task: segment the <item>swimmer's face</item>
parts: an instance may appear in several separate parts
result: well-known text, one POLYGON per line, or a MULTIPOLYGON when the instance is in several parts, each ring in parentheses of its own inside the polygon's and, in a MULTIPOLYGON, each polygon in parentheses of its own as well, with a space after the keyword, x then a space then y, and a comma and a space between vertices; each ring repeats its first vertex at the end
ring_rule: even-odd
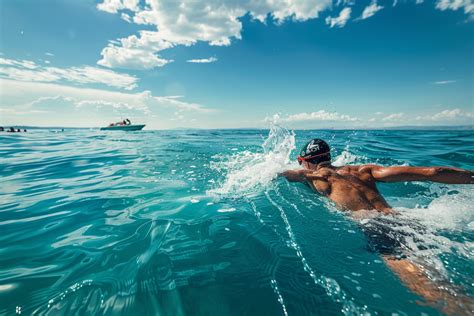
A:
POLYGON ((311 169, 310 164, 310 163, 304 160, 303 161, 299 160, 298 159, 299 164, 305 169, 311 169))

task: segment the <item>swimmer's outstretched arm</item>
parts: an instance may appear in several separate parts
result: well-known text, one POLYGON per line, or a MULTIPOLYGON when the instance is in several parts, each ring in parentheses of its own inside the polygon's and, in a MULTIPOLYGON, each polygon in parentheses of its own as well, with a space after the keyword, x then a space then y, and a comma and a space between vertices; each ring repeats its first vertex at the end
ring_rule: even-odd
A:
POLYGON ((430 181, 451 184, 474 184, 474 172, 472 171, 458 168, 444 167, 413 167, 403 166, 385 167, 373 165, 366 165, 360 169, 369 168, 373 178, 377 181, 386 182, 409 181, 430 181))

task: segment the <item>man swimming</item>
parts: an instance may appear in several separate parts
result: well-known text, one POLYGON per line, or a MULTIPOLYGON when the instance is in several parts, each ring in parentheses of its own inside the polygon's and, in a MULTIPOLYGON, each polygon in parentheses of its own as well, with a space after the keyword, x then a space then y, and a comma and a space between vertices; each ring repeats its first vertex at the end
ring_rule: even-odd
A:
MULTIPOLYGON (((342 210, 351 212, 352 217, 361 218, 370 213, 377 213, 383 215, 395 215, 394 211, 377 189, 376 182, 428 181, 452 184, 474 184, 474 172, 458 168, 444 167, 420 167, 398 166, 385 167, 372 164, 336 167, 331 164, 330 146, 322 139, 313 139, 303 146, 297 159, 303 169, 289 170, 279 174, 292 182, 301 182, 307 184, 316 192, 326 197, 332 201, 342 210)), ((404 284, 414 292, 425 298, 427 302, 450 314, 469 314, 472 310, 471 302, 467 299, 442 289, 434 284, 427 275, 423 272, 423 268, 401 255, 400 241, 386 236, 383 229, 374 231, 369 230, 364 231, 368 234, 369 240, 383 257, 388 267, 396 273, 404 284)))

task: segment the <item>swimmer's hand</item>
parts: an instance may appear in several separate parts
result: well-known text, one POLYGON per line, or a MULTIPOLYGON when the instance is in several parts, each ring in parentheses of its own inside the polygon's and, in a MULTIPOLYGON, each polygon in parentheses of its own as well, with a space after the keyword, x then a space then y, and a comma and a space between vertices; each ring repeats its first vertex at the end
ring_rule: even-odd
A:
POLYGON ((451 184, 474 184, 474 172, 465 169, 446 167, 412 167, 404 166, 384 167, 372 165, 368 165, 363 168, 368 167, 373 178, 377 181, 386 182, 409 181, 428 181, 451 184))

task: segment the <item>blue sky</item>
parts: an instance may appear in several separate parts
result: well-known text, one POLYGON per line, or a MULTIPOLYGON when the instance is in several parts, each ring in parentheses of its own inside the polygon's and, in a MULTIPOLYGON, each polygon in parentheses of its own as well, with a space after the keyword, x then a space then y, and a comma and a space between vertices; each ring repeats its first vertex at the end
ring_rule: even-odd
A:
POLYGON ((323 0, 203 1, 111 0, 103 1, 3 0, 0 4, 1 41, 0 46, 0 125, 21 124, 47 126, 99 126, 127 117, 152 129, 183 127, 216 128, 265 127, 274 114, 279 113, 280 123, 292 128, 347 128, 407 125, 448 125, 473 124, 474 118, 474 35, 474 4, 473 0, 397 1, 335 1, 323 0))

